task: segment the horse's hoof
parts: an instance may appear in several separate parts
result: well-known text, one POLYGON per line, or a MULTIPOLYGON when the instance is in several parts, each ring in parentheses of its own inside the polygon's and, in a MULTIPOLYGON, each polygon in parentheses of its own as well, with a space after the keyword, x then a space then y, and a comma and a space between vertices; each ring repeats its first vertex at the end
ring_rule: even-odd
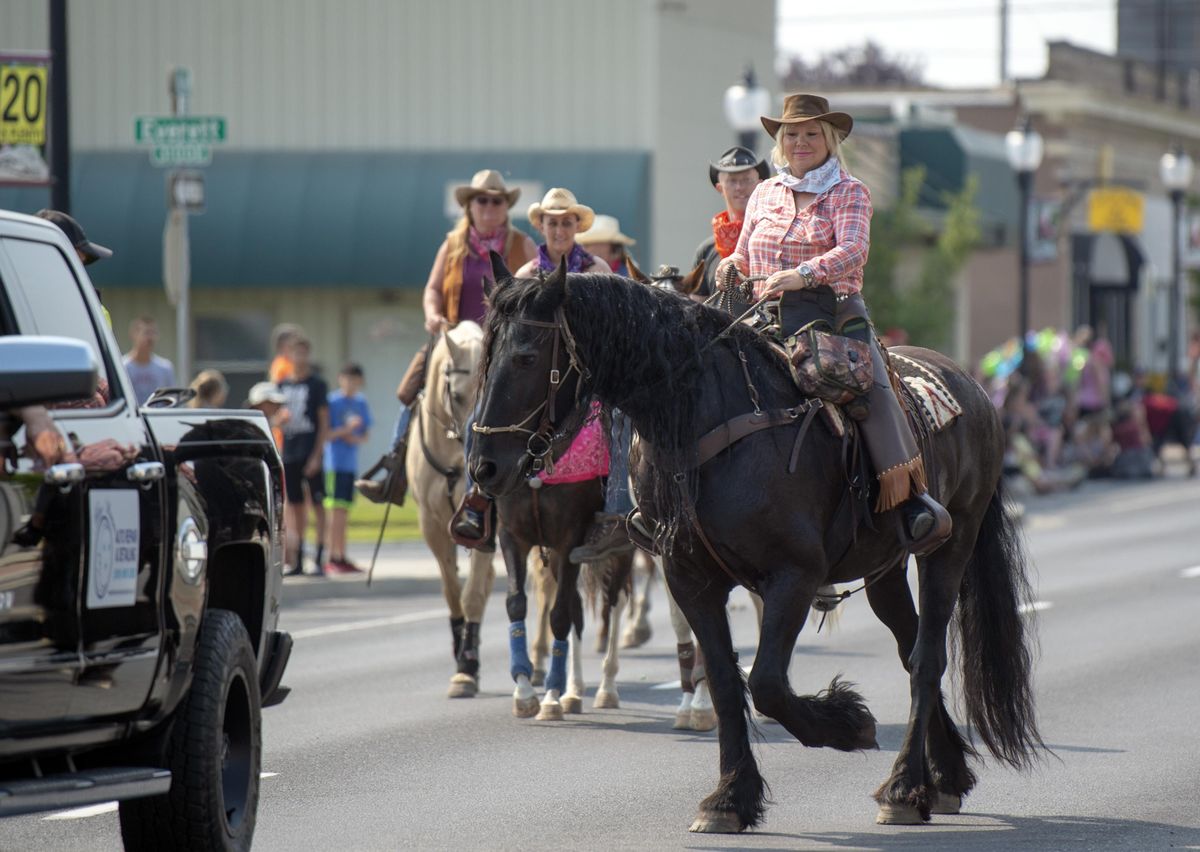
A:
POLYGON ((944 793, 939 791, 936 795, 935 799, 930 809, 932 814, 941 814, 946 815, 957 814, 961 813, 962 798, 958 795, 944 793))
POLYGON ((478 691, 478 684, 476 679, 469 675, 462 673, 456 673, 451 679, 448 694, 448 698, 467 698, 474 697, 478 691))
POLYGON ((924 822, 917 808, 905 805, 885 803, 880 805, 875 823, 885 825, 920 825, 924 822))
POLYGON ((514 698, 512 712, 515 717, 520 718, 531 718, 535 716, 539 713, 540 705, 539 700, 536 695, 528 698, 514 698))
POLYGON ((546 678, 546 670, 543 668, 534 668, 531 675, 530 682, 532 686, 544 686, 545 676, 546 678))
POLYGON ((673 730, 691 730, 691 722, 692 714, 690 709, 677 711, 675 716, 675 720, 672 726, 673 730))
POLYGON ((548 701, 541 704, 540 709, 536 716, 536 720, 541 721, 562 721, 564 717, 562 702, 554 701, 548 701))
POLYGON ((718 722, 715 709, 697 709, 693 708, 691 711, 690 726, 691 730, 699 732, 706 732, 714 730, 717 726, 718 722))
POLYGON ((603 690, 596 693, 593 705, 594 709, 618 709, 620 705, 618 693, 614 691, 603 690))
POLYGON ((733 834, 742 832, 745 827, 736 813, 702 810, 688 830, 697 833, 710 833, 733 834))
POLYGON ((632 625, 623 634, 621 642, 621 648, 626 649, 639 647, 649 641, 652 636, 652 629, 648 623, 644 624, 632 625))
POLYGON ((582 714, 583 701, 582 696, 573 694, 566 694, 561 699, 561 705, 563 713, 574 714, 582 714))

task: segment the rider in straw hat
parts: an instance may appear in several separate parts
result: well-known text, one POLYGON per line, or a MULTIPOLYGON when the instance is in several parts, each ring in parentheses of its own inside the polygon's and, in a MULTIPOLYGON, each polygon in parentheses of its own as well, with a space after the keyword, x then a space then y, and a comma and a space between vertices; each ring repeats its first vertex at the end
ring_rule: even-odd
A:
POLYGON ((766 277, 754 284, 756 298, 779 295, 783 333, 790 334, 812 321, 822 320, 839 334, 870 343, 875 384, 866 397, 870 412, 861 429, 880 483, 876 512, 899 508, 911 553, 928 553, 945 541, 951 530, 951 520, 945 509, 928 494, 923 459, 892 386, 886 362, 873 332, 861 293, 864 267, 867 260, 872 209, 868 188, 846 171, 839 158, 839 146, 852 130, 853 120, 848 114, 831 110, 825 97, 796 93, 785 98, 782 117, 761 117, 762 125, 777 141, 771 156, 779 174, 762 182, 749 199, 737 246, 718 266, 715 277, 723 286, 734 269, 744 275, 766 277))
MULTIPOLYGON (((477 172, 469 183, 455 188, 454 196, 464 213, 438 249, 424 292, 425 329, 432 337, 461 320, 483 321, 486 311, 484 286, 491 278, 490 250, 501 254, 512 269, 536 255, 536 247, 530 238, 511 224, 509 212, 520 196, 520 189, 507 187, 499 172, 486 168, 477 172)), ((417 353, 397 388, 400 407, 394 434, 394 447, 355 484, 361 494, 374 502, 402 502, 407 485, 404 469, 405 443, 412 405, 425 383, 425 365, 430 346, 427 342, 417 353), (385 469, 390 475, 383 479, 371 479, 385 469)))
POLYGON ((636 244, 636 240, 622 233, 618 219, 604 214, 597 214, 592 227, 576 236, 576 242, 586 248, 590 253, 609 264, 613 272, 626 277, 635 277, 631 272, 640 272, 628 249, 636 244))
MULTIPOLYGON (((513 277, 522 278, 532 277, 539 271, 553 271, 565 258, 568 272, 611 272, 608 266, 576 243, 576 234, 591 227, 596 217, 592 208, 579 203, 574 194, 563 188, 551 188, 540 201, 531 205, 528 211, 529 220, 544 236, 546 241, 537 251, 536 256, 520 267, 513 277)), ((457 542, 468 547, 484 546, 488 528, 486 517, 491 508, 491 500, 472 484, 453 519, 451 531, 457 542)), ((466 450, 469 456, 474 415, 466 428, 466 450)))

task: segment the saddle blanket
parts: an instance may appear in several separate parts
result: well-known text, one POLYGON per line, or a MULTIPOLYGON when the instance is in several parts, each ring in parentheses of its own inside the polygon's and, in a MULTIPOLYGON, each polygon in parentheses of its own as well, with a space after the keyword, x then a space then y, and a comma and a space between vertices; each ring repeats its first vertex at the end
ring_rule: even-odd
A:
POLYGON ((892 351, 889 355, 894 368, 917 404, 918 412, 930 433, 936 433, 950 425, 963 411, 960 403, 949 390, 938 374, 916 360, 892 351))
POLYGON ((539 477, 545 485, 563 484, 586 481, 608 475, 610 468, 609 446, 603 422, 599 415, 599 404, 595 403, 592 409, 589 422, 578 433, 564 454, 554 462, 552 472, 541 471, 539 477))

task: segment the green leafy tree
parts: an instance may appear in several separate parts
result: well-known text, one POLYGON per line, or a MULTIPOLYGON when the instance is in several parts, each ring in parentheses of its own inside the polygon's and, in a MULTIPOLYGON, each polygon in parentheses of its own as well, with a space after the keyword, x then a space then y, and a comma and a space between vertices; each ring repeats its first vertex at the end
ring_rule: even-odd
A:
POLYGON ((955 316, 954 280, 980 239, 979 213, 974 203, 978 183, 973 176, 960 192, 945 194, 946 212, 941 230, 931 241, 931 228, 917 213, 917 202, 925 182, 925 171, 921 166, 905 170, 901 177, 901 193, 892 209, 875 212, 872 222, 870 259, 864 271, 864 286, 875 324, 880 331, 899 327, 907 332, 910 344, 943 350, 950 347, 955 316), (906 284, 898 281, 898 265, 904 251, 922 245, 920 270, 915 281, 906 284))

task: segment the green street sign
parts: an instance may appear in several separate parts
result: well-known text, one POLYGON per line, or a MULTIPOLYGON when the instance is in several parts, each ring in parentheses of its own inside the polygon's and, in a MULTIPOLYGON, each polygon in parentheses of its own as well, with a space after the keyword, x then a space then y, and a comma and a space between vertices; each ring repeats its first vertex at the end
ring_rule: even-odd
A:
POLYGON ((212 159, 211 147, 207 145, 191 144, 176 144, 174 145, 157 145, 152 149, 151 158, 153 165, 164 167, 187 166, 198 166, 210 164, 212 159))
POLYGON ((212 116, 140 116, 135 119, 135 142, 160 146, 189 145, 202 145, 207 146, 224 142, 226 138, 226 121, 224 117, 212 116))

